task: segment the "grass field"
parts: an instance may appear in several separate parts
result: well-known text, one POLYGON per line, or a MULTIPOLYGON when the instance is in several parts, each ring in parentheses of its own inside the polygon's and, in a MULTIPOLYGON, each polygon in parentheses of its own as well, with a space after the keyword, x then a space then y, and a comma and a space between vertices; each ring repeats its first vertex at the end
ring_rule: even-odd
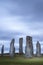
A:
POLYGON ((25 56, 19 55, 14 56, 16 57, 10 58, 9 56, 5 56, 1 57, 0 55, 0 65, 43 65, 43 57, 38 57, 26 58, 25 56))

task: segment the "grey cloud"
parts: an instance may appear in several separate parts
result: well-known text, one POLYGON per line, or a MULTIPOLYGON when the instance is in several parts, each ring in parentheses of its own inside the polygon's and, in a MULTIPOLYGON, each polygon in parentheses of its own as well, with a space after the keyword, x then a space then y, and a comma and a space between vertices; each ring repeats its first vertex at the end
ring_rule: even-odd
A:
POLYGON ((36 41, 41 41, 42 43, 43 39, 43 35, 41 36, 35 35, 37 36, 33 36, 33 41, 38 42, 36 41))
POLYGON ((8 9, 9 10, 9 12, 12 15, 30 16, 30 15, 34 17, 31 19, 35 21, 36 20, 36 21, 42 21, 43 20, 43 0, 18 0, 18 1, 16 0, 16 1, 14 0, 14 2, 12 1, 13 2, 13 5, 16 2, 16 5, 15 8, 12 9, 11 7, 8 9), (15 9, 15 8, 17 8, 15 9))
POLYGON ((19 35, 23 35, 24 34, 20 32, 16 32, 8 31, 0 31, 0 40, 9 40, 13 38, 18 38, 19 35))
POLYGON ((31 16, 29 15, 33 16, 33 19, 32 20, 40 21, 43 20, 43 0, 10 0, 12 1, 8 0, 10 1, 5 1, 3 2, 2 0, 3 4, 2 6, 4 6, 9 13, 9 15, 13 16, 16 15, 27 16, 31 16))

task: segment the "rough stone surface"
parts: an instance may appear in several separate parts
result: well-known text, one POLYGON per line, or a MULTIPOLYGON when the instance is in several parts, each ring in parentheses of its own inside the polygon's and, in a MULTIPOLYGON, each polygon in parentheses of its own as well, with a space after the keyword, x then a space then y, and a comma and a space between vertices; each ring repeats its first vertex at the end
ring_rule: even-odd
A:
POLYGON ((13 57, 15 52, 15 49, 14 44, 15 40, 13 38, 10 44, 10 56, 13 57))
POLYGON ((23 52, 23 38, 20 38, 19 41, 19 53, 22 54, 23 52))
POLYGON ((2 57, 4 53, 4 45, 2 45, 1 54, 2 57))
POLYGON ((26 38, 26 42, 25 53, 26 57, 32 57, 33 53, 33 46, 32 41, 32 37, 28 36, 26 38))
POLYGON ((41 56, 41 46, 39 42, 40 41, 37 41, 36 48, 36 54, 37 56, 41 56))

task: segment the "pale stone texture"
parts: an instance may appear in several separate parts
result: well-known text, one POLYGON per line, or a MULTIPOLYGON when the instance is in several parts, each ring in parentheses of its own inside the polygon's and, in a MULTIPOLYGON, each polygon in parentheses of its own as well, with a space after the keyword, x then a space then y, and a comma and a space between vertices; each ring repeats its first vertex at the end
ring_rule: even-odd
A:
POLYGON ((14 44, 15 40, 13 38, 10 44, 10 56, 13 57, 15 52, 15 49, 14 44))
POLYGON ((32 37, 28 36, 26 36, 26 43, 25 52, 25 56, 28 57, 32 57, 33 53, 33 46, 32 41, 32 37))
POLYGON ((23 38, 19 38, 19 53, 22 54, 23 52, 23 38))
POLYGON ((41 46, 39 42, 40 41, 37 41, 36 48, 36 54, 37 56, 41 56, 41 46))

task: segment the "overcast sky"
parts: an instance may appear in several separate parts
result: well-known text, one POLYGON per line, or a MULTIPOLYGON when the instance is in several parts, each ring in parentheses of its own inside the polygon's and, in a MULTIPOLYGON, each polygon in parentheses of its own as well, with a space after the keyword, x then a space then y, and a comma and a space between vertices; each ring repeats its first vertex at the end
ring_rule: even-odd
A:
MULTIPOLYGON (((16 44, 14 45, 18 45, 18 42, 20 41, 18 41, 20 37, 23 37, 24 39, 24 46, 25 44, 25 39, 27 35, 30 36, 34 37, 33 38, 33 44, 36 44, 37 40, 41 42, 39 43, 43 45, 43 0, 0 0, 0 40, 1 41, 1 42, 0 43, 0 45, 3 44, 5 44, 5 46, 9 45, 8 46, 10 45, 8 44, 3 43, 4 40, 5 42, 6 40, 9 41, 10 39, 10 42, 12 38, 15 38, 16 42, 15 41, 16 44)), ((42 47, 43 49, 43 46, 42 47)))

